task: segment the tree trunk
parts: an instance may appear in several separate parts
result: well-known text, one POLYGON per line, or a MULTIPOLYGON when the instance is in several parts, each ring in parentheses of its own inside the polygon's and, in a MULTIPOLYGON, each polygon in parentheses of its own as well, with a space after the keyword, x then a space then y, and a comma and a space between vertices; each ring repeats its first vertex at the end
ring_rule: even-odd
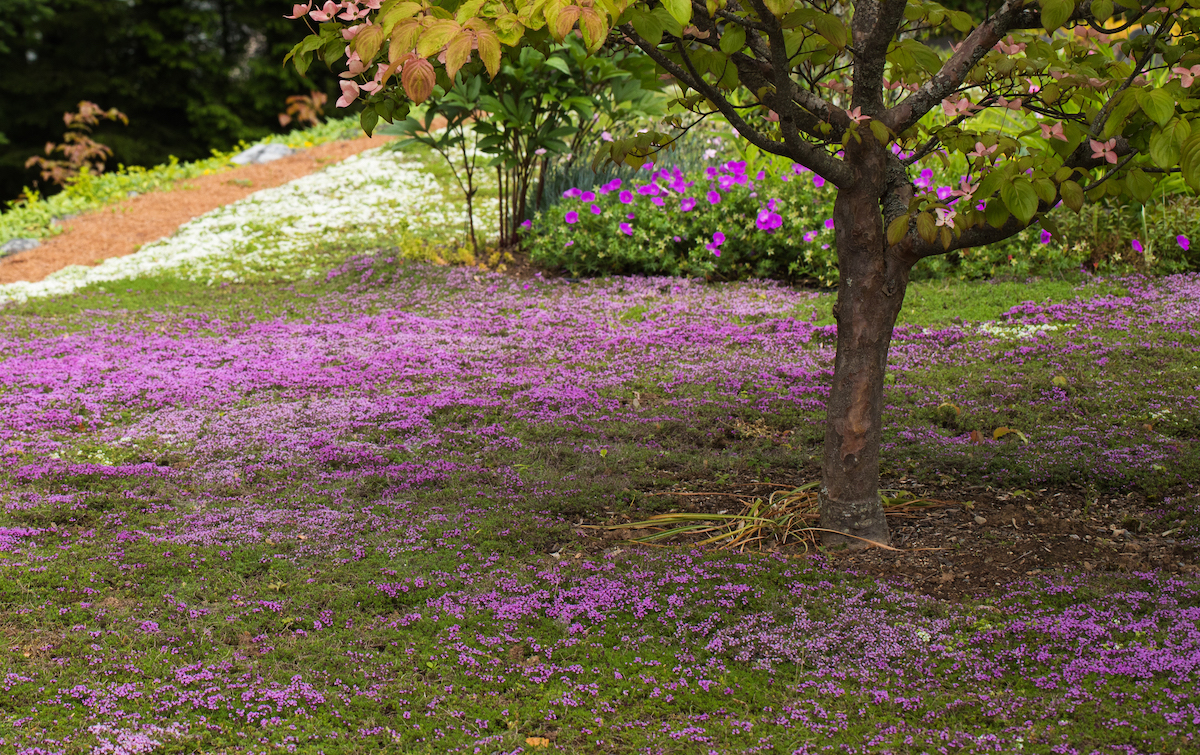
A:
POLYGON ((880 180, 869 179, 849 190, 840 190, 835 201, 834 212, 840 279, 835 315, 837 323, 837 346, 833 382, 828 401, 820 505, 820 524, 825 545, 844 544, 861 547, 868 541, 886 544, 891 542, 879 492, 879 453, 885 374, 892 331, 904 297, 911 263, 888 251, 880 206, 882 165, 876 171, 869 159, 863 173, 878 175, 880 180))

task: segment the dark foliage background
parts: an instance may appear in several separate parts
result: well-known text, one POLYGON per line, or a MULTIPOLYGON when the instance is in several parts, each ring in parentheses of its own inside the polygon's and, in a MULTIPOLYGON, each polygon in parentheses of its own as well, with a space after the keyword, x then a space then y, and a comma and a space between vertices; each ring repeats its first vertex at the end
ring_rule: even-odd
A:
POLYGON ((23 167, 29 156, 42 153, 46 141, 61 142, 64 111, 74 110, 80 100, 91 100, 105 109, 115 107, 129 115, 129 126, 105 122, 95 130, 95 139, 115 150, 108 165, 157 165, 172 155, 184 160, 208 156, 212 148, 223 149, 282 130, 276 116, 285 109, 285 97, 318 89, 335 98, 337 77, 317 62, 303 78, 280 63, 290 48, 307 33, 303 22, 282 18, 292 10, 291 0, 0 0, 0 177, 0 201, 15 199, 24 186, 36 186, 46 195, 55 189, 38 180, 38 170, 23 167))

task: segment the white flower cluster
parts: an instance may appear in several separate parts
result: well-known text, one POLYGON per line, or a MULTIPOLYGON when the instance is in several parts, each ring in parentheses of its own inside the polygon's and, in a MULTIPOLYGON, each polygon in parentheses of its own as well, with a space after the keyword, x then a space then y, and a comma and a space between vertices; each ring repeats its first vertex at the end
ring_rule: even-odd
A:
POLYGON ((976 328, 977 332, 1008 339, 1025 340, 1035 337, 1038 333, 1057 331, 1060 326, 1049 324, 1024 324, 1002 325, 990 322, 980 324, 976 328))
POLYGON ((368 235, 419 227, 424 232, 434 228, 461 229, 466 220, 461 201, 444 196, 442 188, 420 163, 395 151, 376 148, 281 186, 263 190, 185 223, 171 236, 144 246, 135 254, 107 260, 95 267, 69 266, 36 283, 20 282, 0 286, 0 304, 40 296, 66 294, 84 286, 171 271, 180 278, 207 283, 238 281, 303 261, 307 253, 323 241, 349 234, 368 235))

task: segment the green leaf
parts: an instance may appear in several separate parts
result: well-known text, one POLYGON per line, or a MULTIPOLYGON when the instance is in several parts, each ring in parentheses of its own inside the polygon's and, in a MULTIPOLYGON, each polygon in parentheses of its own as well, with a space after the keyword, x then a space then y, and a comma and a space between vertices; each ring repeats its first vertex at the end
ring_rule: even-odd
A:
POLYGON ((1126 177, 1125 184, 1128 191, 1133 197, 1143 204, 1153 195, 1154 183, 1146 173, 1140 169, 1134 169, 1129 171, 1126 177))
POLYGON ((1105 21, 1112 17, 1113 11, 1113 4, 1112 0, 1094 0, 1091 5, 1091 10, 1094 17, 1097 21, 1105 21))
POLYGON ((928 212, 919 212, 916 217, 918 234, 925 242, 932 243, 937 237, 937 229, 935 220, 932 214, 928 212))
POLYGON ((1149 91, 1139 90, 1136 96, 1138 103, 1145 114, 1160 126, 1165 126, 1175 114, 1175 100, 1168 92, 1162 89, 1156 89, 1149 91))
POLYGON ((1031 183, 1025 177, 1018 177, 1010 183, 1003 184, 1000 189, 1001 199, 1011 214, 1024 224, 1028 224, 1036 213, 1038 206, 1038 197, 1031 183))
POLYGON ((746 40, 745 30, 740 26, 734 23, 727 22, 719 44, 721 51, 727 54, 732 54, 740 51, 745 46, 746 40))
POLYGON ((1182 175, 1187 185, 1195 191, 1200 191, 1200 130, 1190 135, 1181 146, 1181 154, 1179 163, 1182 175))
MULTIPOLYGON (((891 135, 889 129, 881 122, 875 119, 871 119, 868 123, 870 129, 875 138, 880 144, 885 145, 889 142, 891 135)), ((942 153, 938 152, 939 157, 942 157, 942 153)))
POLYGON ((778 18, 785 16, 795 5, 795 0, 764 0, 764 4, 770 12, 778 18))
POLYGON ((998 199, 993 199, 987 203, 985 211, 985 218, 987 223, 994 228, 1000 228, 1005 224, 1010 216, 1010 214, 1004 203, 998 199))
POLYGON ((823 13, 815 18, 814 24, 818 32, 823 37, 832 44, 840 48, 845 47, 848 40, 848 31, 840 19, 833 15, 828 13, 823 13))
POLYGON ((1066 180, 1061 183, 1059 189, 1061 195, 1064 203, 1075 212, 1079 213, 1082 207, 1084 200, 1084 194, 1081 186, 1073 180, 1066 180))
POLYGON ((1047 204, 1053 204, 1057 193, 1053 182, 1045 178, 1037 178, 1032 183, 1033 187, 1038 198, 1047 204))
POLYGON ((632 12, 631 22, 638 36, 653 45, 660 44, 664 29, 660 21, 651 13, 637 9, 632 12))
POLYGON ((1106 121, 1100 139, 1105 140, 1123 131, 1125 123, 1129 116, 1139 105, 1138 96, 1134 93, 1141 90, 1127 90, 1117 96, 1116 101, 1106 121))
POLYGON ((663 0, 663 4, 672 17, 680 24, 684 26, 690 23, 692 16, 692 8, 690 0, 663 0))
POLYGON ((901 215, 893 220, 888 226, 886 235, 888 245, 891 246, 900 243, 908 233, 910 222, 909 215, 901 215))
POLYGON ((1042 11, 1041 16, 1042 24, 1046 31, 1051 33, 1062 26, 1070 17, 1075 9, 1074 0, 1041 0, 1042 11))
POLYGON ((370 137, 379 120, 379 116, 374 106, 366 106, 360 114, 360 123, 364 132, 370 137))

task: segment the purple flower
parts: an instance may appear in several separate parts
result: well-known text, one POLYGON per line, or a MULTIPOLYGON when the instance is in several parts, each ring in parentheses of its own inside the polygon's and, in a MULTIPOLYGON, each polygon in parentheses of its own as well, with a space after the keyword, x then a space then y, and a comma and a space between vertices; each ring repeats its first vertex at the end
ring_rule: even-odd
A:
POLYGON ((1140 241, 1136 238, 1132 240, 1131 245, 1136 252, 1141 253, 1144 251, 1143 247, 1140 241))
POLYGON ((782 216, 769 209, 765 208, 758 213, 756 220, 756 226, 761 230, 772 233, 782 225, 782 216))
POLYGON ((718 186, 721 191, 728 191, 736 184, 736 178, 731 175, 722 175, 718 181, 718 186))
POLYGON ((532 224, 532 220, 524 220, 519 226, 526 229, 531 228, 532 224))
POLYGON ((825 184, 825 179, 819 175, 814 175, 813 182, 814 186, 821 189, 825 184))
POLYGON ((676 235, 674 236, 673 237, 673 241, 678 243, 682 241, 681 237, 677 235, 676 235))
POLYGON ((914 184, 919 187, 928 189, 931 184, 933 175, 932 170, 928 168, 921 171, 919 178, 914 181, 914 184))
POLYGON ((760 170, 756 175, 756 179, 757 181, 761 181, 765 179, 766 177, 765 171, 760 170))
POLYGON ((619 188, 622 184, 622 179, 618 178, 615 178, 603 186, 608 191, 614 191, 619 188))
POLYGON ((833 218, 828 218, 824 223, 824 227, 831 230, 835 228, 835 224, 833 218))
POLYGON ((613 141, 613 137, 610 132, 606 131, 602 131, 600 137, 602 141, 609 142, 613 141))
POLYGON ((1047 230, 1043 229, 1041 232, 1039 237, 1042 244, 1048 244, 1052 239, 1052 234, 1047 230))
POLYGON ((650 201, 657 206, 661 207, 665 205, 665 201, 663 197, 656 196, 650 201))
POLYGON ((798 163, 793 163, 792 167, 794 174, 799 175, 808 172, 808 168, 798 163))
POLYGON ((594 192, 589 191, 583 192, 580 196, 580 201, 586 203, 594 201, 596 196, 594 192))
POLYGON ((600 215, 602 212, 601 208, 596 204, 592 204, 590 207, 591 212, 595 215, 600 215))
POLYGON ((628 214, 627 215, 627 219, 631 220, 635 219, 635 215, 634 213, 630 213, 628 214))
POLYGON ((725 235, 722 232, 718 231, 713 233, 713 240, 705 245, 705 248, 718 257, 720 256, 720 247, 726 239, 725 235))
POLYGON ((563 198, 577 198, 581 196, 582 192, 579 188, 571 188, 563 193, 563 198))
POLYGON ((683 212, 688 212, 695 208, 696 203, 696 199, 691 197, 686 197, 682 199, 680 206, 680 210, 683 212))
POLYGON ((568 224, 574 224, 578 222, 579 217, 576 211, 573 210, 566 213, 564 217, 564 221, 568 224))
POLYGON ((622 204, 629 204, 633 202, 633 195, 630 191, 626 190, 619 193, 619 199, 622 204))
POLYGON ((621 232, 627 235, 633 235, 633 229, 629 223, 621 223, 619 227, 621 232))
POLYGON ((806 242, 812 242, 817 237, 818 233, 817 231, 807 231, 803 236, 803 240, 806 242))
POLYGON ((953 191, 952 187, 946 186, 939 186, 936 191, 939 201, 944 201, 952 195, 953 191))
POLYGON ((715 205, 720 202, 720 194, 714 190, 710 190, 706 195, 708 200, 710 204, 715 205))
POLYGON ((661 192, 657 184, 651 183, 636 188, 639 195, 648 196, 656 196, 661 192))
POLYGON ((1190 247, 1190 241, 1187 236, 1181 235, 1176 236, 1176 240, 1181 249, 1188 251, 1190 247))
POLYGON ((564 247, 569 247, 574 245, 574 240, 568 240, 564 245, 564 247))

